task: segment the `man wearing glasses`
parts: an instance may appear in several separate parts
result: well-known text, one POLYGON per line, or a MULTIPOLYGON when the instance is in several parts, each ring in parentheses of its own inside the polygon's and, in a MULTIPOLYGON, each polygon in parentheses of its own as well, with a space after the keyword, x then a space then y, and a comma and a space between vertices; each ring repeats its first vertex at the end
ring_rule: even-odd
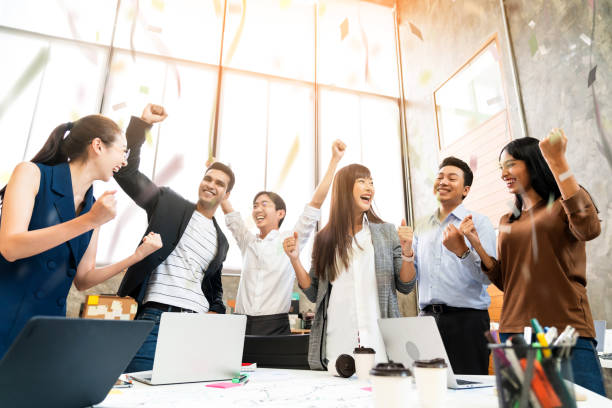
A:
POLYGON ((145 107, 141 118, 132 117, 126 133, 128 144, 126 154, 130 153, 128 164, 115 174, 115 179, 123 190, 147 213, 148 225, 145 235, 152 231, 160 233, 164 247, 128 269, 118 291, 118 296, 132 296, 140 305, 136 319, 153 320, 156 324, 141 348, 125 371, 130 372, 152 370, 160 318, 163 312, 216 313, 225 313, 225 307, 222 301, 223 292, 221 278, 222 264, 228 251, 228 242, 213 215, 223 199, 228 198, 235 180, 232 170, 222 163, 214 163, 208 167, 198 188, 198 203, 192 203, 167 187, 159 187, 139 171, 140 151, 145 139, 145 134, 153 124, 164 120, 168 115, 162 106, 149 104, 145 107))

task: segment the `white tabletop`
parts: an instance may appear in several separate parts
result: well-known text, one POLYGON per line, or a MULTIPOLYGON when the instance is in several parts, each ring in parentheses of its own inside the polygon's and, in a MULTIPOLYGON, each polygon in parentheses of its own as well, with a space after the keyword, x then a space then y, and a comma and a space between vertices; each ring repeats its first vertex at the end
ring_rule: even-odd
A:
MULTIPOLYGON (((239 387, 224 389, 207 387, 207 383, 196 383, 160 386, 150 386, 136 382, 132 388, 124 389, 113 389, 102 403, 96 407, 115 408, 145 407, 149 408, 162 407, 200 407, 204 404, 209 407, 290 407, 294 408, 305 407, 374 407, 371 384, 357 380, 354 376, 349 379, 333 377, 326 372, 302 370, 287 370, 258 368, 255 373, 250 373, 249 382, 239 387)), ((494 387, 463 390, 448 390, 445 407, 480 407, 498 407, 498 402, 494 387)), ((612 401, 576 385, 577 398, 583 397, 587 399, 578 403, 578 407, 612 407, 612 401)), ((414 386, 408 390, 416 408, 419 404, 414 386)), ((482 375, 482 379, 490 379, 482 375)))

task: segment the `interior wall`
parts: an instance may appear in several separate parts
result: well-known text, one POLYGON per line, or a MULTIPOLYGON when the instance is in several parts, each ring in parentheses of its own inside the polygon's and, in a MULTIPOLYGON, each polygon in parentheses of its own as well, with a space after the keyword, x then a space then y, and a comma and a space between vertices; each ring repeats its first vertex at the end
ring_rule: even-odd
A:
MULTIPOLYGON (((591 193, 599 208, 602 221, 602 234, 587 244, 587 288, 594 318, 608 320, 612 326, 612 282, 610 260, 612 253, 612 226, 609 220, 612 213, 612 184, 610 180, 612 161, 606 159, 597 127, 591 87, 587 87, 591 49, 587 44, 591 35, 593 9, 589 0, 507 0, 506 7, 525 114, 527 130, 530 136, 542 139, 552 127, 563 127, 569 139, 567 155, 572 170, 581 184, 591 193)), ((493 33, 497 32, 501 43, 504 82, 509 104, 512 138, 522 137, 516 92, 512 79, 507 38, 504 32, 500 2, 496 0, 400 0, 398 6, 400 18, 400 35, 406 104, 407 130, 415 219, 430 215, 437 205, 431 189, 439 158, 436 143, 433 91, 467 61, 493 33)), ((595 89, 600 105, 601 122, 605 132, 612 136, 612 101, 609 97, 612 84, 612 0, 594 1, 596 9, 596 27, 593 45, 593 61, 598 65, 595 89)), ((609 136, 606 143, 612 144, 609 136)))

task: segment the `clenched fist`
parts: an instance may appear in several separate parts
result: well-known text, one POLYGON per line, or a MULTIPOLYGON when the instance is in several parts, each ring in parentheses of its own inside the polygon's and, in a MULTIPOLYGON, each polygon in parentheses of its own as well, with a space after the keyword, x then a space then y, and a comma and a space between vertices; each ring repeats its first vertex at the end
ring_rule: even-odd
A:
POLYGON ((402 249, 402 255, 409 257, 413 255, 412 245, 413 237, 413 227, 407 226, 406 222, 403 218, 401 224, 398 228, 398 235, 402 249))
POLYGON ((143 259, 152 253, 156 251, 161 248, 162 248, 163 244, 160 235, 151 231, 150 233, 143 238, 142 242, 136 250, 135 253, 139 259, 143 259))
POLYGON ((141 118, 142 120, 150 124, 158 123, 164 120, 168 116, 163 106, 159 105, 152 104, 148 103, 144 109, 141 118))
POLYGON ((90 210, 87 214, 93 224, 98 227, 115 218, 116 214, 116 200, 115 196, 116 190, 112 191, 105 191, 96 201, 93 205, 90 210))
POLYGON ((460 257, 469 249, 465 242, 463 234, 456 228, 454 224, 449 224, 445 229, 443 233, 443 239, 442 243, 449 251, 453 252, 456 256, 460 257))
POLYGON ((462 221, 459 228, 463 234, 468 240, 474 248, 478 247, 480 244, 479 236, 475 227, 472 219, 472 215, 467 215, 462 221))
POLYGON ((343 156, 345 152, 347 147, 345 143, 338 139, 333 142, 332 147, 332 157, 337 160, 340 160, 343 156))
POLYGON ((299 252, 298 233, 294 232, 292 236, 286 238, 283 242, 283 248, 285 252, 291 260, 296 260, 299 256, 299 252))

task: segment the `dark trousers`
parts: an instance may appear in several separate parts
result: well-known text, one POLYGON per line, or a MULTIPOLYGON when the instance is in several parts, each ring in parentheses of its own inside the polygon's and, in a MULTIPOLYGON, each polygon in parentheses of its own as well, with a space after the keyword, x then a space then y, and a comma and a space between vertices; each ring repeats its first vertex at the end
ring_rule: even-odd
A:
POLYGON ((482 310, 463 308, 446 308, 440 313, 429 312, 426 307, 420 314, 427 316, 434 316, 445 347, 450 363, 455 374, 488 375, 489 351, 484 333, 490 329, 490 318, 487 310, 482 310))
POLYGON ((247 315, 246 335, 259 335, 263 336, 272 335, 291 335, 288 314, 286 313, 281 313, 281 314, 254 316, 247 315))

